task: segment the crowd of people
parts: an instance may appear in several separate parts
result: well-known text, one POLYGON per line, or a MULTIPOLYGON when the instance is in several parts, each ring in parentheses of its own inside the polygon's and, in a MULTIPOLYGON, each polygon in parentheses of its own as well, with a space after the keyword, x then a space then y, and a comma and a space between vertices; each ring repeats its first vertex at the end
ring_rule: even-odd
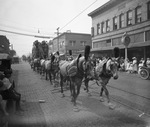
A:
MULTIPOLYGON (((120 63, 119 68, 119 70, 122 71, 129 73, 136 73, 134 74, 139 73, 141 67, 144 66, 150 68, 150 58, 146 58, 144 61, 144 58, 142 58, 139 60, 135 57, 133 57, 131 61, 127 58, 128 59, 124 59, 122 56, 120 59, 119 65, 120 63)), ((97 58, 96 60, 96 64, 100 64, 99 63, 106 60, 108 58, 104 57, 101 57, 103 58, 97 58)))

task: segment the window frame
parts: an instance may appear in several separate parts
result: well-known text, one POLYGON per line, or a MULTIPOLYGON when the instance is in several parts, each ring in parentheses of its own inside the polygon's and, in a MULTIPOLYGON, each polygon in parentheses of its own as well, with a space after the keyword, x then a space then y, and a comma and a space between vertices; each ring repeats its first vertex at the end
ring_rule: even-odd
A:
POLYGON ((150 0, 147 4, 147 19, 150 20, 150 0))
POLYGON ((127 13, 127 26, 128 26, 132 25, 133 15, 133 11, 131 10, 130 9, 127 13), (131 18, 130 15, 129 14, 131 14, 131 18))
POLYGON ((97 25, 97 35, 101 34, 100 33, 100 27, 101 29, 100 24, 99 22, 97 25))
POLYGON ((75 40, 70 40, 69 42, 72 47, 75 46, 76 42, 75 40))
POLYGON ((113 18, 113 30, 117 30, 118 26, 117 21, 117 16, 116 16, 114 17, 113 18))
POLYGON ((110 30, 110 20, 108 20, 110 19, 106 20, 106 32, 109 32, 110 30))
POLYGON ((86 45, 86 41, 80 41, 81 46, 85 46, 86 45))
POLYGON ((104 22, 102 22, 101 25, 101 33, 104 33, 105 32, 104 27, 104 22))
POLYGON ((120 29, 121 28, 125 27, 125 16, 122 12, 119 16, 120 25, 120 29), (122 17, 123 17, 123 18, 122 19, 122 17))
POLYGON ((139 6, 135 8, 135 23, 139 23, 142 22, 142 8, 143 7, 139 6), (140 9, 140 13, 138 15, 138 9, 140 9))

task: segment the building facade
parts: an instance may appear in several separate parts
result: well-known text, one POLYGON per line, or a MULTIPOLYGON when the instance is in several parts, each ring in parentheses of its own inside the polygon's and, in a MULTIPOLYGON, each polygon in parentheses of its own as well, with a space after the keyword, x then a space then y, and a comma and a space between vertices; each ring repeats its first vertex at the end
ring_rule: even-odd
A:
POLYGON ((64 54, 68 55, 69 54, 69 50, 72 50, 72 54, 73 56, 77 56, 79 54, 78 52, 82 50, 84 50, 85 46, 86 45, 90 45, 91 47, 92 43, 91 38, 91 34, 77 33, 67 32, 65 32, 61 34, 60 35, 53 39, 50 47, 51 47, 49 52, 54 52, 59 51, 60 54, 64 54))
POLYGON ((139 58, 137 59, 150 57, 150 0, 110 0, 105 4, 88 14, 92 19, 92 26, 91 30, 92 38, 92 51, 97 57, 106 56, 111 56, 113 47, 119 47, 121 52, 121 56, 124 57, 125 55, 125 47, 121 40, 123 35, 126 31, 130 38, 130 42, 128 46, 128 57, 130 61, 132 57, 136 57, 139 58))
POLYGON ((0 35, 0 53, 5 53, 9 54, 10 52, 9 46, 10 46, 9 40, 8 40, 6 36, 0 35))

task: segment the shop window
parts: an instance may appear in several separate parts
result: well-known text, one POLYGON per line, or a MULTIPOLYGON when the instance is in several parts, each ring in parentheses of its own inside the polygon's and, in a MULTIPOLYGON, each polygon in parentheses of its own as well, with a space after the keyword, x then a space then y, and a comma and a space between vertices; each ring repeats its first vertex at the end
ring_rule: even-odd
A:
POLYGON ((98 22, 97 27, 97 35, 101 34, 100 33, 100 24, 98 22))
POLYGON ((120 28, 123 28, 125 25, 125 21, 124 14, 121 14, 120 17, 120 21, 119 19, 120 23, 120 28))
POLYGON ((113 20, 113 30, 116 30, 117 28, 117 17, 114 17, 113 20))
POLYGON ((109 32, 110 30, 110 20, 107 20, 106 23, 106 32, 109 32))
POLYGON ((141 6, 138 6, 135 10, 135 23, 139 23, 143 20, 142 19, 141 6))
POLYGON ((127 26, 128 26, 132 25, 132 20, 133 16, 132 15, 132 11, 131 10, 127 12, 127 26))
POLYGON ((150 0, 147 4, 147 16, 149 20, 150 18, 150 0))

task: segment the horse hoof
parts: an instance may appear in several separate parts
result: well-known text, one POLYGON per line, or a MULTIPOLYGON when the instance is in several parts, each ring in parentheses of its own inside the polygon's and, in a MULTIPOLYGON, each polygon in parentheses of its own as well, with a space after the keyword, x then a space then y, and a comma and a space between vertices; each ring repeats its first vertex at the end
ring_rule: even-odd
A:
POLYGON ((100 97, 100 102, 104 102, 104 98, 102 97, 100 97))
POLYGON ((74 112, 79 112, 80 111, 79 108, 75 106, 73 109, 74 112))
POLYGON ((108 103, 109 109, 114 110, 116 106, 114 104, 110 103, 109 104, 108 103))

